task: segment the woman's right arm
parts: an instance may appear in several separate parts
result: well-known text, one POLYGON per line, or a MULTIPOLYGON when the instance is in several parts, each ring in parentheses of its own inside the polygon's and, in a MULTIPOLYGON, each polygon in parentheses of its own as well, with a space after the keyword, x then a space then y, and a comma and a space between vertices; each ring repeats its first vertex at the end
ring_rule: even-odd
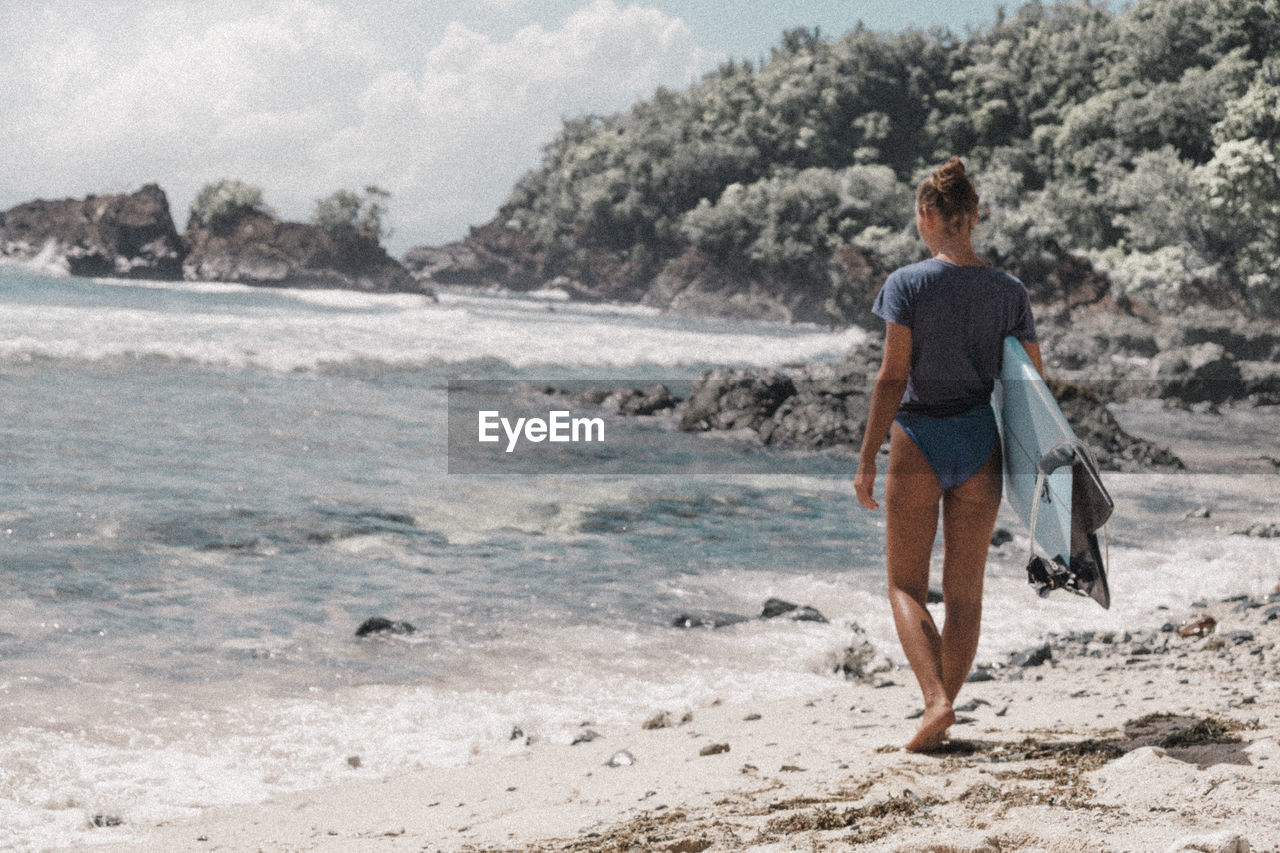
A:
POLYGON ((886 321, 886 336, 882 362, 872 394, 868 418, 861 447, 860 462, 854 485, 858 500, 869 509, 878 509, 879 505, 874 498, 874 482, 876 474, 876 457, 889 431, 906 389, 912 348, 912 333, 909 327, 886 321))
POLYGON ((1024 341, 1020 342, 1033 365, 1042 378, 1044 377, 1040 344, 1036 341, 1024 341))

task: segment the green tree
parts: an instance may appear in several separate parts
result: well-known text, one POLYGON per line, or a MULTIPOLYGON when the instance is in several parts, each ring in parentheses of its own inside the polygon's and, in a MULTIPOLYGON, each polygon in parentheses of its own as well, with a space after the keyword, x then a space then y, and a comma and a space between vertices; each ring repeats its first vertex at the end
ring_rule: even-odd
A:
POLYGON ((354 231, 376 241, 390 235, 384 225, 384 218, 387 212, 386 203, 391 194, 373 184, 364 188, 363 194, 340 189, 324 199, 317 200, 311 222, 329 233, 345 229, 354 231))
POLYGON ((203 186, 190 206, 190 213, 193 223, 211 229, 227 228, 244 215, 257 213, 274 217, 274 212, 264 203, 262 188, 231 179, 222 179, 203 186))

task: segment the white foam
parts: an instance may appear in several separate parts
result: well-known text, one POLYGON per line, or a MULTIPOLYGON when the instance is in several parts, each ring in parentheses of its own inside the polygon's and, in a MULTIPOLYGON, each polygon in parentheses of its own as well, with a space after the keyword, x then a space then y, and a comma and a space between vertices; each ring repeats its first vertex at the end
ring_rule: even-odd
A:
POLYGON ((717 364, 769 365, 837 356, 866 339, 860 330, 829 332, 815 328, 763 323, 707 322, 669 318, 640 306, 609 306, 551 302, 544 298, 444 294, 438 304, 419 294, 382 295, 322 290, 265 290, 227 284, 178 285, 104 280, 104 297, 81 304, 11 304, 0 319, 0 358, 8 360, 57 359, 97 361, 128 356, 157 357, 236 367, 254 367, 283 372, 346 364, 441 365, 495 360, 521 369, 540 366, 622 368, 641 365, 664 367, 717 364), (117 305, 108 291, 165 291, 153 310, 122 293, 117 305))

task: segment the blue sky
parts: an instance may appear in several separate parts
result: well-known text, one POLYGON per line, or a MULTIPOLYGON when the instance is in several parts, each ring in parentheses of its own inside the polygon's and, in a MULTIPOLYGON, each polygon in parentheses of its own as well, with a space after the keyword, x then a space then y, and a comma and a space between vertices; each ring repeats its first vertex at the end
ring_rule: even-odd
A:
POLYGON ((861 22, 878 31, 943 25, 958 33, 993 21, 997 4, 990 0, 935 0, 923 4, 869 0, 783 0, 756 4, 692 0, 417 0, 53 0, 37 4, 0 3, 0 115, 0 210, 27 200, 129 191, 152 181, 166 189, 179 230, 185 226, 187 206, 203 184, 226 176, 258 184, 280 216, 306 220, 316 200, 334 190, 376 184, 391 192, 389 249, 399 255, 413 245, 446 242, 492 217, 516 180, 539 162, 539 152, 567 116, 621 111, 659 86, 681 88, 729 58, 754 59, 767 54, 785 29, 808 25, 834 37, 861 22))

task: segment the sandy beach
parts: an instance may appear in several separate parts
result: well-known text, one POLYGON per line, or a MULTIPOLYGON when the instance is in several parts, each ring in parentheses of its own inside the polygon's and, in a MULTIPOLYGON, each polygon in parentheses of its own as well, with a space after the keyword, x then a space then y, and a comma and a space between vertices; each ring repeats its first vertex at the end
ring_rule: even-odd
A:
POLYGON ((1058 637, 1037 655, 990 670, 991 679, 969 682, 958 701, 960 720, 945 751, 927 755, 905 753, 899 746, 912 735, 919 698, 910 671, 900 668, 794 700, 737 707, 655 708, 652 718, 619 729, 586 724, 576 745, 533 743, 518 755, 392 778, 358 780, 253 806, 211 810, 197 820, 149 827, 114 827, 104 814, 96 851, 664 851, 972 851, 1272 851, 1280 845, 1280 608, 1266 598, 1200 603, 1127 635, 1058 637), (1208 615, 1217 622, 1209 634, 1184 636, 1178 629, 1208 615))

